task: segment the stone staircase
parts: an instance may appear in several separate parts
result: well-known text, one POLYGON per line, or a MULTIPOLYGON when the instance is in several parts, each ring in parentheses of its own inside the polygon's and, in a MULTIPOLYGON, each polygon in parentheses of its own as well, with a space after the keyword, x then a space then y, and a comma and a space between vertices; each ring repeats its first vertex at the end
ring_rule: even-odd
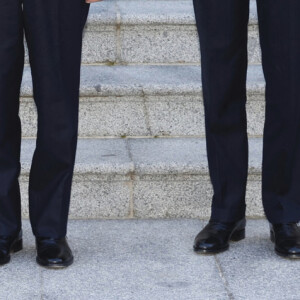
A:
MULTIPOLYGON (((90 14, 85 33, 84 42, 80 105, 79 139, 72 193, 70 217, 83 219, 96 218, 128 218, 209 217, 212 192, 208 174, 205 145, 201 76, 198 36, 196 30, 192 2, 188 0, 107 0, 91 6, 90 14)), ((249 27, 248 101, 247 105, 250 154, 247 199, 247 213, 249 217, 263 217, 263 212, 261 204, 260 183, 262 136, 264 117, 264 79, 260 64, 260 52, 257 29, 256 5, 252 0, 249 27)), ((23 199, 23 216, 28 217, 27 202, 27 190, 29 169, 35 142, 36 122, 36 112, 32 97, 32 88, 29 66, 25 68, 21 97, 21 116, 23 127, 22 160, 22 174, 20 179, 23 199)))

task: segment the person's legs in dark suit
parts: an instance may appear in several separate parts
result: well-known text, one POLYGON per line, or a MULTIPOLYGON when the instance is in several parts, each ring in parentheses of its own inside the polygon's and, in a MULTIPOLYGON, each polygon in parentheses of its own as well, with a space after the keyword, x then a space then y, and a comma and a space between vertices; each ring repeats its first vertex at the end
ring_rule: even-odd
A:
POLYGON ((21 126, 18 114, 19 110, 19 94, 23 71, 24 59, 23 30, 22 9, 19 1, 13 0, 4 0, 0 2, 0 183, 0 236, 9 236, 14 235, 21 230, 21 211, 20 192, 18 180, 20 169, 20 156, 21 126))
POLYGON ((263 146, 262 187, 262 197, 265 214, 270 223, 271 239, 275 244, 275 250, 277 254, 290 258, 300 258, 300 229, 297 223, 300 221, 300 100, 299 92, 300 74, 300 2, 296 0, 283 1, 277 0, 257 0, 260 39, 263 70, 266 81, 266 107, 264 131, 263 146))
MULTIPOLYGON (((210 174, 214 192, 210 223, 196 236, 194 247, 197 252, 216 252, 228 249, 228 240, 238 240, 244 238, 245 194, 247 177, 248 157, 245 104, 246 100, 247 38, 249 7, 249 0, 194 0, 194 4, 201 51, 203 94, 204 100, 207 150, 210 174), (218 238, 211 236, 218 232, 218 238)), ((295 0, 284 2, 277 0, 258 0, 258 15, 263 68, 266 80, 266 118, 264 132, 264 144, 262 186, 262 198, 266 216, 272 226, 273 235, 277 236, 276 247, 285 255, 291 257, 300 257, 300 238, 295 222, 300 220, 299 180, 300 176, 300 100, 296 92, 300 79, 300 48, 299 35, 300 31, 299 2, 295 0), (293 232, 294 242, 286 245, 288 232, 293 232), (294 248, 292 254, 290 249, 299 243, 299 247, 294 248), (284 232, 280 236, 276 231, 284 232)))
POLYGON ((264 130, 263 151, 262 196, 265 212, 269 221, 273 223, 296 222, 300 221, 300 96, 299 91, 300 85, 300 2, 296 0, 291 0, 283 2, 279 0, 257 0, 258 10, 260 41, 261 45, 263 69, 266 82, 266 114, 264 130))
POLYGON ((47 237, 60 238, 66 236, 66 228, 77 139, 80 70, 82 33, 89 6, 82 0, 53 0, 49 1, 31 0, 24 0, 24 19, 26 38, 28 46, 33 82, 33 91, 38 114, 38 122, 37 141, 30 174, 29 189, 29 199, 30 217, 34 235, 40 237, 47 237))
POLYGON ((194 0, 195 12, 200 41, 202 80, 205 115, 206 141, 210 175, 214 193, 212 201, 212 219, 217 221, 230 222, 239 220, 245 216, 245 196, 248 166, 248 148, 247 133, 246 110, 245 106, 246 102, 247 47, 247 38, 249 7, 249 0, 194 0))
POLYGON ((40 264, 50 264, 48 258, 52 256, 52 264, 59 266, 70 264, 72 260, 71 252, 65 240, 70 200, 71 187, 77 143, 79 91, 82 33, 88 12, 89 6, 84 0, 53 0, 49 1, 31 0, 3 0, 0 5, 0 66, 0 179, 3 178, 0 190, 0 236, 17 236, 21 228, 20 197, 18 179, 20 168, 19 158, 21 133, 18 112, 20 82, 22 77, 24 55, 23 44, 23 31, 25 31, 29 52, 32 73, 34 97, 38 114, 38 127, 36 147, 31 167, 29 183, 29 210, 32 229, 37 241, 38 250, 42 248, 63 249, 64 257, 57 257, 57 249, 50 252, 38 253, 40 264))

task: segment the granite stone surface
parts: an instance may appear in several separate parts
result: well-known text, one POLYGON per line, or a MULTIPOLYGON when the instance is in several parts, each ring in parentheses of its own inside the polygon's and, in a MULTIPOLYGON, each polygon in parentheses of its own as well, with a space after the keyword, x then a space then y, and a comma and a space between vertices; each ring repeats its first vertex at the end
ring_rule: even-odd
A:
MULTIPOLYGON (((204 111, 202 95, 201 72, 201 67, 196 66, 82 66, 81 93, 79 112, 79 137, 128 136, 192 136, 204 136, 205 132, 204 125, 204 111)), ((264 94, 265 90, 265 82, 261 66, 249 66, 247 80, 247 91, 248 99, 247 103, 248 133, 252 137, 262 135, 263 131, 265 108, 264 94)), ((26 67, 22 87, 21 109, 20 114, 22 122, 22 132, 24 137, 32 137, 36 135, 37 122, 36 109, 32 97, 32 87, 30 69, 26 67)))
POLYGON ((166 299, 183 300, 234 300, 238 299, 249 300, 261 300, 280 299, 298 300, 300 296, 298 279, 299 261, 287 260, 276 255, 269 237, 267 220, 247 220, 246 238, 239 242, 232 242, 228 251, 215 255, 197 255, 192 251, 193 239, 206 223, 205 221, 185 219, 175 220, 73 220, 69 222, 68 239, 75 257, 74 264, 63 270, 51 270, 42 268, 35 263, 35 245, 28 220, 23 220, 24 240, 24 250, 12 256, 11 263, 0 268, 1 283, 0 298, 9 300, 40 299, 68 299, 143 300, 162 300, 166 299))
MULTIPOLYGON (((108 218, 114 219, 119 218, 180 218, 184 217, 193 218, 208 218, 210 214, 210 208, 212 196, 212 190, 208 172, 205 140, 201 138, 147 138, 145 139, 79 139, 78 144, 72 189, 70 214, 71 218, 79 219, 108 218)), ((247 215, 253 217, 264 217, 261 201, 261 169, 262 139, 253 137, 249 142, 249 173, 246 198, 247 208, 247 215)), ((24 139, 22 145, 21 165, 22 169, 20 180, 23 206, 23 216, 28 216, 28 185, 30 165, 35 144, 35 139, 24 139)))
MULTIPOLYGON (((169 64, 196 64, 200 63, 199 39, 197 33, 193 5, 191 0, 176 0, 176 6, 169 0, 149 0, 143 1, 137 0, 123 1, 125 0, 117 1, 107 0, 91 5, 90 11, 86 27, 84 33, 82 63, 87 64, 152 64, 156 63, 169 64)), ((256 1, 250 1, 250 5, 248 37, 249 64, 257 64, 261 62, 261 53, 258 32, 258 25, 256 7, 256 1)), ((28 64, 28 53, 26 50, 26 61, 28 64)))

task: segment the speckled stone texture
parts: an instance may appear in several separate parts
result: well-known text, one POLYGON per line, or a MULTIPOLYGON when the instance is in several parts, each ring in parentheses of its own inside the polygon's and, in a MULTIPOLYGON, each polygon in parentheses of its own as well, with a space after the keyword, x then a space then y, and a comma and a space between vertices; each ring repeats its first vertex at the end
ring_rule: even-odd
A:
MULTIPOLYGON (((201 73, 201 66, 82 66, 82 73, 79 124, 79 137, 114 136, 205 136, 202 94, 201 73)), ((262 135, 264 119, 264 92, 265 80, 260 66, 249 66, 247 83, 248 95, 247 107, 248 119, 248 132, 250 136, 262 135)), ((32 137, 36 135, 36 109, 32 97, 32 87, 29 67, 25 70, 22 88, 21 113, 23 136, 32 137)))
MULTIPOLYGON (((80 140, 78 144, 72 190, 72 198, 70 210, 70 216, 73 218, 127 218, 131 216, 131 204, 132 192, 131 173, 134 169, 134 165, 129 156, 127 149, 126 141, 121 139, 95 140, 89 138, 84 140, 80 140)), ((28 216, 28 175, 35 142, 34 140, 28 139, 22 141, 22 156, 21 154, 22 168, 21 185, 23 216, 28 216)))
POLYGON ((246 239, 236 243, 231 243, 229 250, 221 254, 205 256, 195 254, 192 249, 193 239, 206 223, 204 220, 180 220, 82 220, 70 221, 68 229, 68 237, 75 256, 74 264, 67 269, 55 271, 39 267, 35 262, 35 245, 28 221, 23 221, 24 233, 24 250, 12 256, 12 263, 0 268, 1 283, 0 298, 11 300, 38 299, 65 300, 84 299, 97 300, 101 299, 110 300, 163 300, 167 299, 178 300, 271 300, 296 300, 300 298, 298 277, 300 261, 292 261, 277 256, 273 249, 274 245, 269 238, 268 225, 266 220, 247 220, 246 239))
MULTIPOLYGON (((206 159, 204 138, 205 134, 198 35, 196 31, 192 0, 108 0, 92 5, 84 36, 83 59, 80 94, 79 125, 79 141, 73 182, 70 218, 84 218, 176 218, 180 217, 195 218, 208 218, 210 214, 210 206, 212 194, 206 159)), ((261 138, 263 131, 265 103, 264 99, 265 83, 260 64, 260 53, 256 9, 256 2, 251 0, 249 24, 249 63, 247 83, 247 106, 248 134, 250 138, 250 157, 247 193, 247 216, 264 217, 261 201, 260 188, 261 138)), ((23 205, 23 216, 28 217, 28 174, 35 140, 37 123, 36 109, 34 104, 30 71, 27 65, 24 74, 21 96, 20 116, 22 121, 22 132, 24 139, 22 146, 22 174, 20 179, 23 205)))
MULTIPOLYGON (((207 219, 210 215, 210 209, 212 194, 212 189, 208 174, 205 140, 201 138, 185 138, 105 139, 79 139, 72 191, 70 217, 83 219, 100 218, 177 218, 182 217, 195 218, 199 217, 207 219)), ((264 217, 261 201, 260 188, 260 169, 262 144, 260 138, 254 138, 249 140, 250 148, 249 174, 247 198, 247 215, 253 217, 264 217)), ((28 177, 30 165, 35 143, 35 139, 24 139, 22 145, 22 174, 20 179, 23 205, 23 216, 28 218, 28 177)))
MULTIPOLYGON (((194 13, 192 1, 176 1, 176 6, 170 1, 149 1, 110 1, 99 3, 91 7, 91 11, 87 26, 84 42, 83 53, 83 63, 114 63, 118 62, 127 63, 200 63, 198 34, 196 30, 194 13)), ((258 35, 256 9, 255 2, 251 1, 248 42, 249 54, 249 63, 258 63, 261 61, 258 35)))
MULTIPOLYGON (((199 63, 200 61, 198 37, 195 24, 195 20, 192 1, 176 1, 176 6, 170 1, 159 0, 153 1, 125 1, 103 2, 92 6, 84 40, 83 55, 83 63, 90 63, 163 63, 199 63)), ((261 61, 258 34, 256 8, 255 2, 251 1, 248 42, 249 54, 249 63, 258 63, 261 61)))
MULTIPOLYGON (((169 0, 125 0, 117 1, 107 0, 92 5, 84 34, 83 53, 82 59, 84 64, 92 64, 99 63, 103 64, 128 63, 145 63, 149 64, 158 63, 169 63, 173 64, 200 63, 199 45, 199 41, 195 24, 195 19, 193 7, 191 0, 176 0, 176 6, 169 0)), ((261 57, 258 34, 256 2, 251 0, 248 36, 249 64, 256 64, 261 62, 261 57)), ((28 55, 26 55, 26 62, 28 62, 28 55)))

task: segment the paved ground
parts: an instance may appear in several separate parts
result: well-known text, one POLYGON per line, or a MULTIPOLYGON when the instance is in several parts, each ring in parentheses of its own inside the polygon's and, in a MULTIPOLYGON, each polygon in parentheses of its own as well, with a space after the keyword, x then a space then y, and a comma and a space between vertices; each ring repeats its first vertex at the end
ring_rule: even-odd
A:
POLYGON ((195 255, 192 250, 193 238, 203 225, 204 221, 192 220, 102 220, 100 221, 70 221, 69 230, 69 240, 76 258, 75 262, 69 269, 53 271, 39 267, 35 262, 34 240, 31 233, 28 221, 24 221, 25 249, 12 257, 12 262, 0 269, 0 299, 24 300, 29 299, 99 299, 103 300, 114 299, 162 300, 217 299, 250 299, 261 300, 266 299, 283 300, 300 299, 299 281, 300 277, 300 261, 292 261, 276 256, 273 251, 273 244, 269 241, 268 226, 266 220, 248 220, 246 239, 237 243, 232 243, 229 251, 213 256, 195 255))

